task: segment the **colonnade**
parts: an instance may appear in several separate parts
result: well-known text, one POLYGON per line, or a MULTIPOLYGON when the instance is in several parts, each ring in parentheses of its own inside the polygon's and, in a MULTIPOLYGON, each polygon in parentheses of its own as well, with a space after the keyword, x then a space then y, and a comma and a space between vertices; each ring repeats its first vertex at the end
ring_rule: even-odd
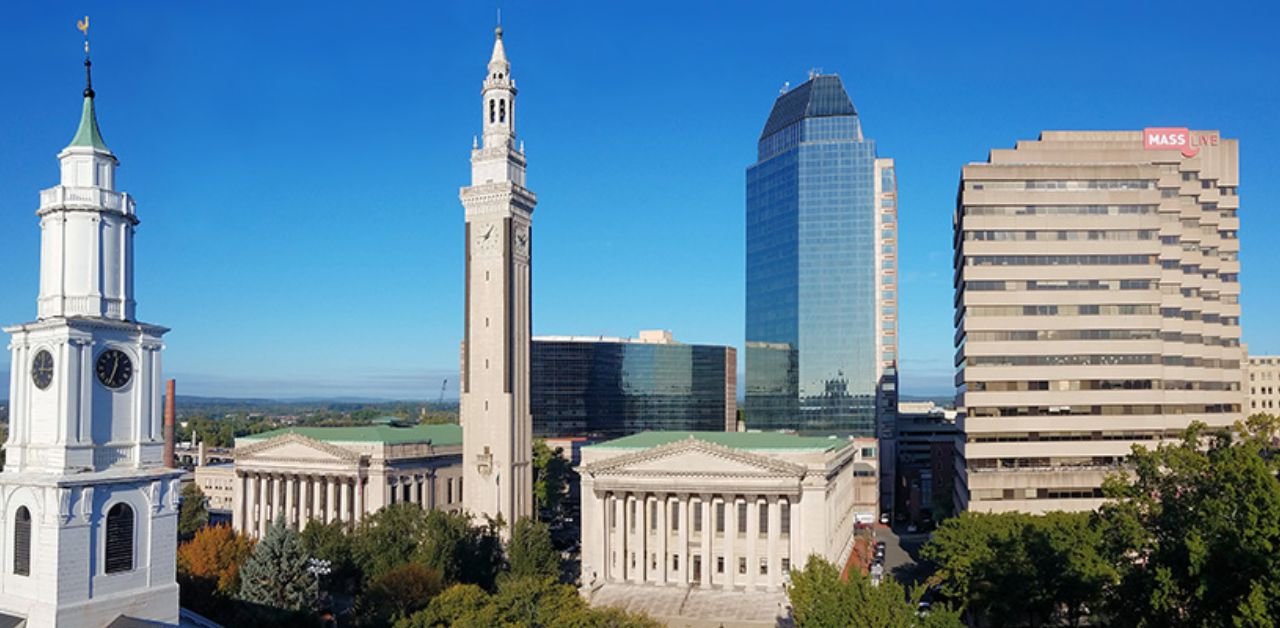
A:
POLYGON ((437 506, 436 485, 436 477, 434 471, 426 473, 402 474, 389 475, 387 481, 387 498, 383 500, 385 504, 404 503, 416 504, 426 509, 432 509, 437 506))
POLYGON ((798 501, 791 495, 696 494, 606 491, 599 503, 603 509, 599 521, 602 526, 604 577, 606 581, 774 590, 782 586, 785 574, 792 566, 793 539, 799 530, 799 509, 792 506, 798 501))
POLYGON ((283 514, 287 526, 300 530, 313 520, 323 523, 341 521, 351 526, 359 522, 365 512, 367 479, 353 474, 329 473, 292 473, 243 471, 237 470, 236 492, 240 502, 234 505, 238 531, 255 536, 264 536, 272 523, 283 514))

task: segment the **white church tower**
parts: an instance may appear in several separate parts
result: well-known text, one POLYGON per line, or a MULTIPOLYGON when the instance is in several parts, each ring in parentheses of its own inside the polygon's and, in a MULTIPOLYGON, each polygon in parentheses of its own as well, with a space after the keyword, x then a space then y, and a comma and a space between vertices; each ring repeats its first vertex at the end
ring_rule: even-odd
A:
POLYGON ((179 473, 162 466, 161 381, 160 357, 164 328, 137 322, 133 292, 133 235, 138 223, 133 198, 116 190, 115 171, 119 162, 103 141, 96 119, 86 38, 86 82, 80 126, 70 144, 60 153, 61 183, 40 193, 41 259, 37 321, 5 328, 11 336, 10 426, 0 490, 0 617, 25 618, 29 627, 102 628, 121 616, 176 626, 179 612, 175 565, 179 473))
POLYGON ((482 90, 483 144, 472 147, 472 184, 459 192, 466 219, 466 283, 465 336, 462 349, 461 420, 464 436, 463 501, 474 516, 502 517, 510 528, 519 518, 533 515, 532 472, 532 421, 530 411, 531 285, 531 219, 537 197, 525 187, 525 159, 522 146, 517 150, 515 130, 516 82, 512 79, 499 25, 482 90))

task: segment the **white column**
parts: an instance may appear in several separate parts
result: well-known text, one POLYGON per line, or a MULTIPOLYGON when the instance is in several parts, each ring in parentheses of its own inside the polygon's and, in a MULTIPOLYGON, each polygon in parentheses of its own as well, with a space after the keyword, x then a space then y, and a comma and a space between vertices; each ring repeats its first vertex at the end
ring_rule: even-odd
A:
POLYGON ((350 505, 351 507, 351 486, 349 482, 349 478, 342 477, 339 489, 340 493, 340 505, 338 519, 349 525, 351 522, 350 505))
POLYGON ((678 582, 685 584, 691 583, 691 557, 689 549, 689 532, 692 519, 691 506, 691 495, 685 494, 677 497, 677 506, 678 536, 677 552, 679 556, 679 570, 676 574, 679 578, 678 582))
POLYGON ((781 583, 782 575, 780 561, 780 533, 781 529, 780 504, 778 496, 769 496, 768 525, 768 559, 769 563, 768 574, 768 586, 770 590, 777 590, 781 583))
POLYGON ((279 475, 274 475, 272 482, 272 498, 271 519, 268 525, 273 524, 276 519, 280 518, 283 511, 281 505, 283 502, 283 477, 279 475))
POLYGON ((738 525, 738 504, 735 496, 726 496, 724 503, 725 513, 725 548, 724 552, 725 560, 725 574, 724 587, 729 588, 735 587, 735 581, 738 575, 738 559, 735 553, 738 525))
POLYGON ((256 503, 257 517, 256 523, 259 537, 265 536, 266 532, 270 525, 269 512, 270 488, 270 478, 268 475, 259 473, 258 476, 258 490, 256 503))
POLYGON ((353 490, 355 494, 353 521, 358 524, 363 518, 366 505, 367 489, 363 478, 358 475, 354 478, 355 484, 353 490))
POLYGON ((232 529, 238 532, 243 532, 245 523, 244 510, 247 495, 245 489, 246 485, 245 474, 235 471, 233 488, 232 529))
POLYGON ((312 491, 311 503, 309 511, 309 516, 317 522, 323 522, 324 515, 321 508, 323 489, 321 476, 313 475, 309 479, 312 491))
POLYGON ((601 558, 603 566, 602 572, 604 581, 609 582, 613 580, 613 575, 616 569, 613 559, 614 545, 612 537, 614 528, 609 525, 611 520, 616 522, 616 498, 613 492, 605 492, 602 498, 602 511, 604 547, 604 552, 601 558))
POLYGON ((747 569, 745 585, 749 590, 755 588, 759 567, 757 553, 757 549, 759 533, 759 512, 758 497, 753 495, 747 495, 747 520, 746 547, 747 569))
POLYGON ((640 576, 640 582, 647 582, 651 576, 651 564, 650 529, 652 525, 651 516, 651 497, 644 493, 639 502, 641 511, 640 516, 640 540, 639 544, 641 561, 640 576))
POLYGON ((628 581, 630 573, 628 554, 630 545, 628 537, 629 532, 628 519, 630 494, 623 492, 618 500, 619 510, 617 537, 619 541, 619 558, 620 564, 619 581, 628 581))
POLYGON ((702 541, 701 548, 702 560, 701 587, 706 588, 711 587, 711 576, 714 568, 712 550, 713 529, 714 525, 712 503, 712 496, 708 494, 703 494, 701 503, 702 515, 702 541))
POLYGON ((336 520, 338 511, 336 505, 336 478, 331 475, 325 475, 324 480, 326 494, 326 498, 324 506, 324 520, 326 524, 336 520))
POLYGON ((295 506, 294 491, 296 484, 294 477, 290 475, 286 475, 283 479, 284 500, 283 501, 284 507, 283 511, 285 520, 286 527, 296 529, 295 520, 295 506))
POLYGON ((665 585, 668 581, 668 575, 671 567, 669 554, 668 541, 670 534, 669 514, 670 502, 670 496, 662 495, 658 505, 658 528, 659 550, 658 562, 659 568, 658 582, 665 585))

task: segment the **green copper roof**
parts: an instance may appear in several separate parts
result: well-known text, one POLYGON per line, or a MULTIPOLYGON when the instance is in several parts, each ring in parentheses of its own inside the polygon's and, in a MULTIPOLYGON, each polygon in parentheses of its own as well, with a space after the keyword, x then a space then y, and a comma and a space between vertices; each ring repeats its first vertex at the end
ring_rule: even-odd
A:
POLYGON ((84 99, 82 117, 76 134, 69 146, 90 147, 106 152, 110 152, 103 139, 97 122, 93 96, 87 95, 84 99))
POLYGON ((348 427, 299 427, 287 428, 241 437, 236 440, 249 442, 265 440, 288 433, 294 433, 320 441, 331 442, 380 442, 388 444, 424 443, 429 442, 436 446, 453 446, 462 444, 462 429, 460 425, 452 424, 440 424, 438 425, 416 425, 404 427, 398 427, 390 425, 375 425, 348 427))
POLYGON ((692 438, 736 449, 753 450, 785 449, 790 450, 824 450, 843 447, 850 442, 846 439, 802 436, 773 432, 718 432, 646 431, 595 445, 604 448, 649 448, 667 444, 688 438, 692 438))

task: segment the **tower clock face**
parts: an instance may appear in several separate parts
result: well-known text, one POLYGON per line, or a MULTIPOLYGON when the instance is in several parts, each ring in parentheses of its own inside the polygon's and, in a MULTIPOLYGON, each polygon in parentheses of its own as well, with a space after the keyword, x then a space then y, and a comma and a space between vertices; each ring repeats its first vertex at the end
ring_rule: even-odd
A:
POLYGON ((40 350, 35 356, 32 363, 31 371, 33 382, 39 390, 46 390, 50 385, 54 375, 54 363, 52 354, 46 350, 40 350))
POLYGON ((110 389, 118 389, 127 385, 132 378, 132 365, 128 356, 119 350, 109 349, 100 354, 96 362, 96 374, 101 384, 110 389))

